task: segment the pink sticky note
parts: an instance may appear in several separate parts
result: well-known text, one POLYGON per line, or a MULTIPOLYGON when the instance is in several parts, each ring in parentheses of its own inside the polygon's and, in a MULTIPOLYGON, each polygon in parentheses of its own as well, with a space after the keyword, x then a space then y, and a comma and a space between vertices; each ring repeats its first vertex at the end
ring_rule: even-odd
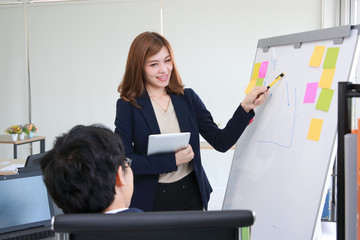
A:
POLYGON ((259 74, 258 78, 265 78, 268 66, 268 63, 270 62, 266 61, 264 62, 262 62, 259 70, 259 74))
POLYGON ((314 103, 316 98, 316 94, 318 85, 318 82, 314 82, 310 83, 307 83, 306 91, 305 94, 303 103, 314 103))

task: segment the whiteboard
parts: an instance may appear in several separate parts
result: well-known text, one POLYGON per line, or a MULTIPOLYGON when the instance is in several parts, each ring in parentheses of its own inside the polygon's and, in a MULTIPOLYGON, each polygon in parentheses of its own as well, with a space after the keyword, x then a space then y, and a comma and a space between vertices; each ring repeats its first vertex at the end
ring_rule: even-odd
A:
POLYGON ((268 86, 281 72, 285 72, 285 77, 278 81, 269 91, 266 102, 255 109, 256 115, 237 142, 222 209, 250 209, 256 213, 256 220, 252 228, 252 239, 300 239, 312 239, 320 208, 327 176, 331 167, 332 155, 337 133, 337 90, 339 81, 347 81, 351 70, 358 37, 358 27, 345 26, 337 28, 333 28, 259 40, 254 63, 268 62, 266 74, 262 85, 268 86), (307 83, 319 82, 321 78, 326 51, 319 67, 308 66, 316 46, 325 46, 326 50, 339 47, 334 76, 330 89, 333 89, 333 96, 328 111, 316 109, 316 105, 322 88, 317 88, 314 103, 304 103, 307 83), (309 129, 312 119, 322 119, 322 125, 318 140, 308 140, 309 129))

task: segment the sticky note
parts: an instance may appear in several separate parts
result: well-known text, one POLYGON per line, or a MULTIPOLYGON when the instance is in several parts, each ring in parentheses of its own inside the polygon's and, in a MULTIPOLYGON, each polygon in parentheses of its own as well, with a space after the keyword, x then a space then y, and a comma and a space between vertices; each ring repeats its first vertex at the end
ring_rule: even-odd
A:
POLYGON ((318 82, 313 82, 311 83, 307 83, 306 90, 304 98, 303 103, 313 103, 315 102, 318 85, 318 82))
POLYGON ((261 64, 262 63, 257 63, 254 65, 254 69, 253 70, 251 79, 257 79, 259 76, 259 71, 261 64))
POLYGON ((336 48, 328 48, 326 54, 323 66, 324 69, 335 69, 338 56, 340 48, 338 47, 334 47, 336 48))
POLYGON ((258 78, 265 78, 268 66, 269 61, 268 63, 268 61, 263 61, 265 62, 262 62, 260 67, 259 72, 258 78))
POLYGON ((320 89, 321 88, 325 88, 330 89, 332 84, 335 72, 335 69, 323 69, 323 70, 319 84, 320 89))
POLYGON ((323 119, 318 119, 312 118, 311 121, 308 133, 307 139, 315 141, 319 141, 322 127, 323 123, 323 119))
POLYGON ((264 78, 258 78, 256 81, 256 86, 263 86, 263 84, 264 78))
POLYGON ((248 94, 253 88, 256 84, 257 79, 256 81, 256 79, 251 79, 245 91, 245 94, 248 94))
POLYGON ((315 48, 312 54, 309 64, 309 66, 316 67, 320 67, 322 61, 326 48, 325 46, 315 46, 315 48))
POLYGON ((333 89, 329 89, 323 88, 321 91, 316 105, 316 109, 322 110, 327 112, 329 109, 333 95, 334 91, 333 89))

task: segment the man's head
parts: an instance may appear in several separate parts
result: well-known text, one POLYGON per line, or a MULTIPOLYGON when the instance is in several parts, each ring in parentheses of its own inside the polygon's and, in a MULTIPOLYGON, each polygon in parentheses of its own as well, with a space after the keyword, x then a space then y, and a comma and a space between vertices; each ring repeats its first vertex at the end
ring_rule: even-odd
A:
POLYGON ((107 128, 99 125, 86 126, 78 125, 71 129, 68 133, 56 138, 53 149, 48 152, 41 161, 41 166, 44 176, 44 181, 50 194, 57 205, 66 213, 91 213, 102 212, 118 208, 125 208, 129 206, 133 190, 133 173, 127 162, 124 152, 124 148, 120 137, 107 128))

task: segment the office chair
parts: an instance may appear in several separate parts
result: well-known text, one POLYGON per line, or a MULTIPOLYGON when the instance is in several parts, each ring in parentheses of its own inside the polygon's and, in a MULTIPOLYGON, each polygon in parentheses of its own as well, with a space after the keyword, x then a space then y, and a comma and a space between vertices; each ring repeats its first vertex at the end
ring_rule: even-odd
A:
POLYGON ((41 160, 47 153, 48 152, 45 152, 41 153, 30 155, 27 158, 24 167, 22 167, 18 168, 19 175, 20 174, 21 174, 29 172, 40 169, 40 164, 41 160))
POLYGON ((40 163, 42 158, 48 153, 46 152, 42 152, 44 153, 32 154, 34 155, 29 155, 26 160, 24 168, 25 167, 40 167, 40 163))
POLYGON ((128 212, 116 214, 67 214, 55 216, 52 220, 52 228, 55 232, 55 239, 60 240, 91 240, 95 239, 110 240, 116 239, 127 240, 138 240, 142 239, 151 240, 189 240, 193 239, 200 240, 204 239, 209 240, 230 240, 239 239, 239 228, 253 225, 255 220, 255 216, 253 212, 249 210, 225 210, 223 211, 194 211, 172 212, 152 212, 136 213, 128 212))

